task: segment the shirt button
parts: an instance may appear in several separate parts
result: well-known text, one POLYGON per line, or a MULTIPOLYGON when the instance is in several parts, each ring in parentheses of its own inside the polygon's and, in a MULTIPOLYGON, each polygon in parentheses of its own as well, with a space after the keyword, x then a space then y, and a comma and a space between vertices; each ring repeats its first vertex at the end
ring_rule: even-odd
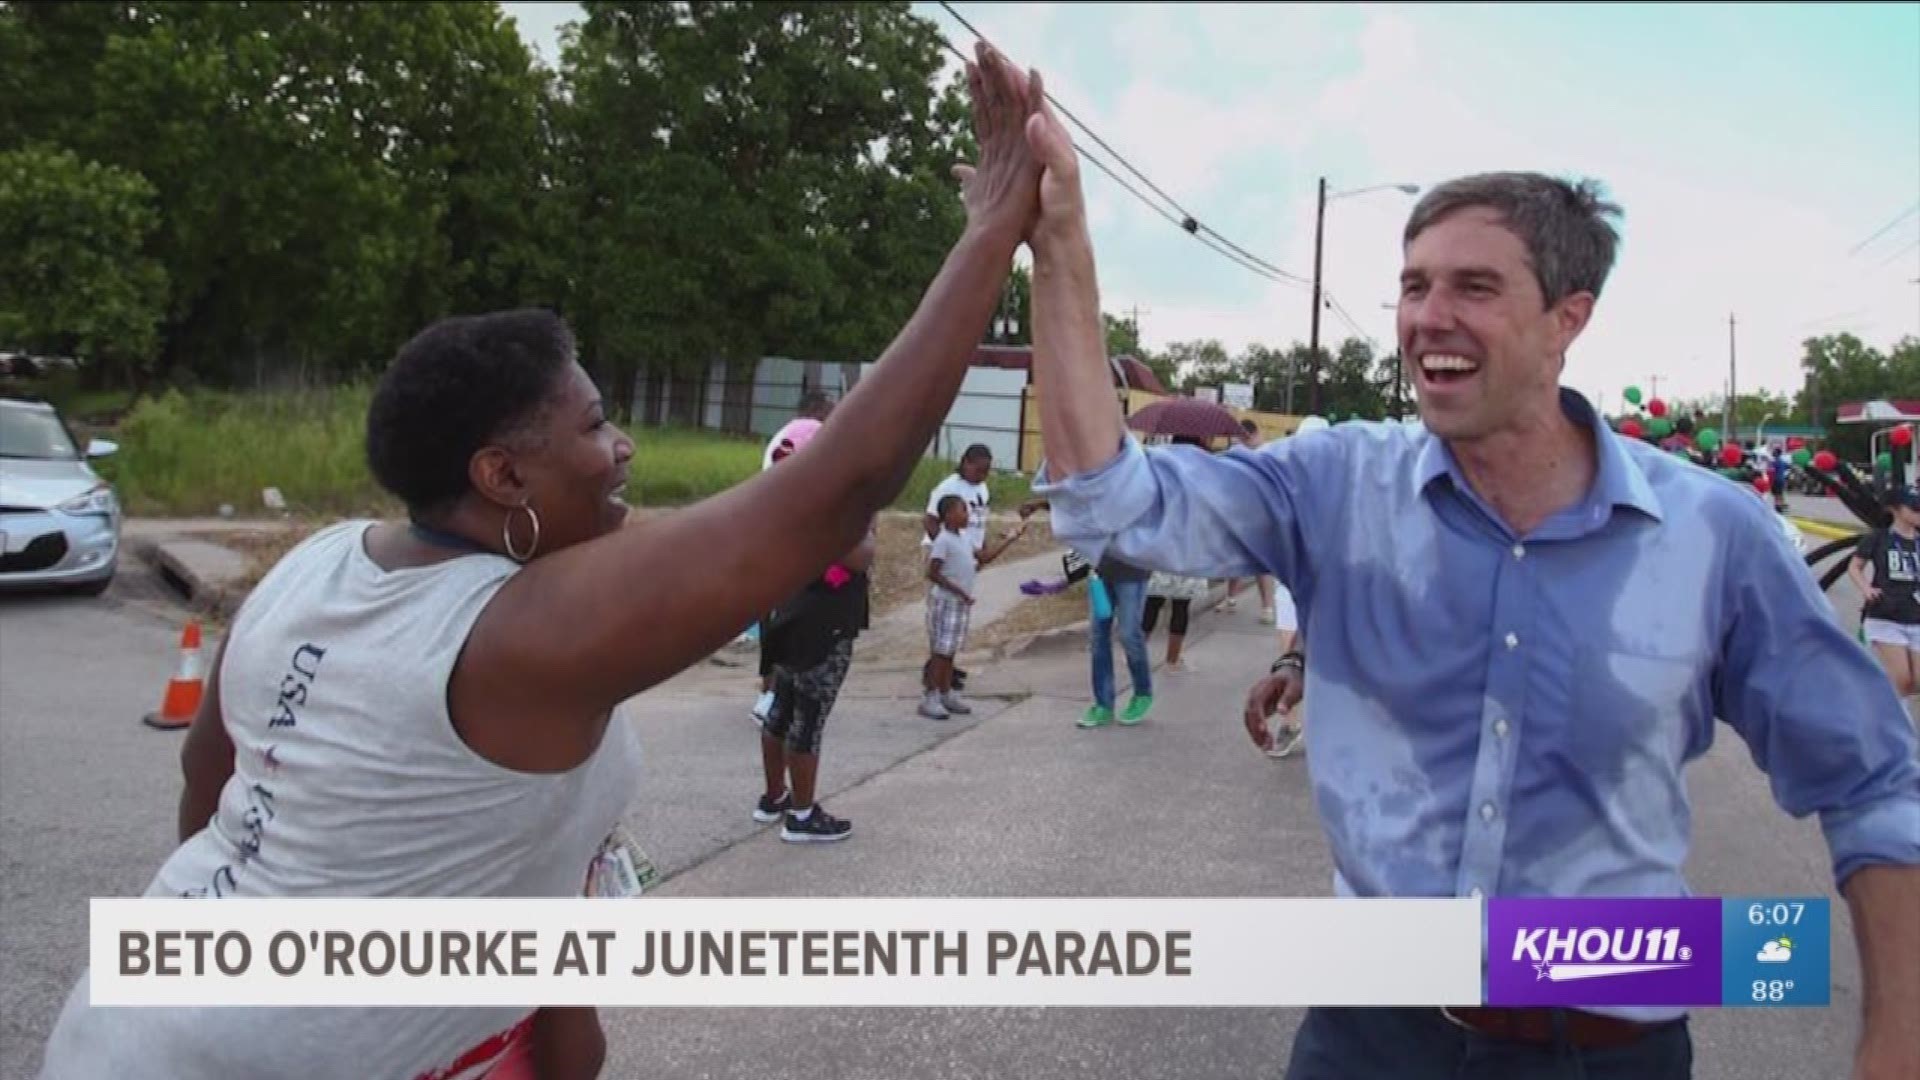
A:
POLYGON ((1510 631, 1505 637, 1504 642, 1507 649, 1512 650, 1518 647, 1519 643, 1519 637, 1510 631))
POLYGON ((1493 729, 1496 736, 1503 739, 1508 735, 1509 726, 1506 719, 1500 718, 1494 722, 1493 729))
POLYGON ((1525 558, 1526 552, 1524 544, 1516 543, 1512 550, 1513 555, 1516 560, 1521 560, 1525 558))
POLYGON ((1481 804, 1479 813, 1483 821, 1491 823, 1497 815, 1497 808, 1490 802, 1481 804))

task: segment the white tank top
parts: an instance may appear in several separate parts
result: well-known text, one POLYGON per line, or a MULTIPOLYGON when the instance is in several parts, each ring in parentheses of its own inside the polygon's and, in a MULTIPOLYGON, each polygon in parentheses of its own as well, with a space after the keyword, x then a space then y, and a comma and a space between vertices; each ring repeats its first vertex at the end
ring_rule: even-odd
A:
MULTIPOLYGON (((626 807, 637 782, 638 752, 631 728, 617 711, 593 757, 566 774, 525 774, 496 765, 469 749, 453 728, 446 703, 450 674, 477 617, 518 566, 502 557, 474 555, 416 569, 382 570, 363 549, 369 521, 324 529, 287 556, 248 597, 229 635, 219 688, 225 725, 235 747, 235 767, 212 821, 166 860, 145 895, 169 897, 565 897, 582 895, 590 861, 626 807)), ((43 1074, 46 1080, 159 1077, 414 1078, 443 1067, 525 1016, 525 1009, 90 1009, 84 974, 49 1039, 43 1074)))

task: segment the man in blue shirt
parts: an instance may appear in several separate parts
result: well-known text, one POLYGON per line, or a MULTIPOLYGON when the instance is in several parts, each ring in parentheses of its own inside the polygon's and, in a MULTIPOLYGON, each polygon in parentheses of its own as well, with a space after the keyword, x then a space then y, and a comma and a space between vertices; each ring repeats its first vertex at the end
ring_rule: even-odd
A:
MULTIPOLYGON (((1527 173, 1457 179, 1426 194, 1406 226, 1397 336, 1425 428, 1359 423, 1215 456, 1147 451, 1127 435, 1107 385, 1097 283, 1073 147, 1044 106, 1027 130, 1046 167, 1032 234, 1036 368, 1047 459, 1035 492, 1051 500, 1054 532, 1094 560, 1110 554, 1140 566, 1218 578, 1274 573, 1293 593, 1308 641, 1309 762, 1341 896, 1682 896, 1690 819, 1682 768, 1707 750, 1720 717, 1744 740, 1788 814, 1819 814, 1839 888, 1850 904, 1865 977, 1864 1021, 1856 1077, 1920 1076, 1920 772, 1912 727, 1875 662, 1844 631, 1761 501, 1735 484, 1610 431, 1586 400, 1558 385, 1567 351, 1587 325, 1615 254, 1614 213, 1593 188, 1527 173)), ((1578 1057, 1582 1076, 1662 1080, 1690 1075, 1692 1044, 1678 1010, 1311 1010, 1296 1037, 1289 1078, 1536 1076, 1578 1057)))

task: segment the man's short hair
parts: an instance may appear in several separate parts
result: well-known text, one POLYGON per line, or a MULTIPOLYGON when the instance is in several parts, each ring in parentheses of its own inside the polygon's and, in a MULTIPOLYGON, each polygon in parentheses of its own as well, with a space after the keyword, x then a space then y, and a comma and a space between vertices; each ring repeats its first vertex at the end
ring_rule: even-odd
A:
POLYGON ((1257 424, 1252 419, 1241 419, 1240 426, 1245 433, 1250 436, 1256 435, 1259 429, 1257 424))
POLYGON ((979 460, 989 460, 993 457, 990 448, 984 444, 977 443, 969 446, 963 453, 960 460, 962 464, 968 463, 979 460))
POLYGON ((1621 207, 1604 200, 1596 180, 1569 182, 1537 173, 1502 172, 1475 175, 1448 181, 1429 191, 1414 208, 1402 238, 1407 245, 1430 226, 1459 211, 1476 208, 1492 209, 1522 242, 1547 307, 1574 293, 1587 292, 1598 298, 1611 270, 1620 237, 1610 218, 1621 217, 1621 207))
POLYGON ((949 494, 941 498, 937 505, 937 516, 944 520, 951 506, 956 505, 965 506, 966 499, 956 494, 949 494))

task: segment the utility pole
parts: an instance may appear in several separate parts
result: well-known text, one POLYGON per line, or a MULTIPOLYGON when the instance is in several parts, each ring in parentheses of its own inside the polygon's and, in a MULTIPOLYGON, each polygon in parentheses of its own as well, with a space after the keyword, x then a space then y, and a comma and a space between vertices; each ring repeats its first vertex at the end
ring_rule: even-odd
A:
POLYGON ((1322 297, 1321 278, 1324 225, 1327 197, 1327 182, 1325 177, 1320 177, 1318 184, 1314 253, 1314 260, 1309 348, 1310 352, 1309 414, 1318 415, 1320 408, 1320 382, 1321 368, 1320 345, 1320 328, 1322 297))
POLYGON ((1730 441, 1737 441, 1737 379, 1735 337, 1735 316, 1730 312, 1728 321, 1729 329, 1729 379, 1724 438, 1730 441))
POLYGON ((1658 385, 1660 378, 1657 374, 1650 377, 1651 393, 1651 397, 1655 399, 1659 397, 1658 385))

